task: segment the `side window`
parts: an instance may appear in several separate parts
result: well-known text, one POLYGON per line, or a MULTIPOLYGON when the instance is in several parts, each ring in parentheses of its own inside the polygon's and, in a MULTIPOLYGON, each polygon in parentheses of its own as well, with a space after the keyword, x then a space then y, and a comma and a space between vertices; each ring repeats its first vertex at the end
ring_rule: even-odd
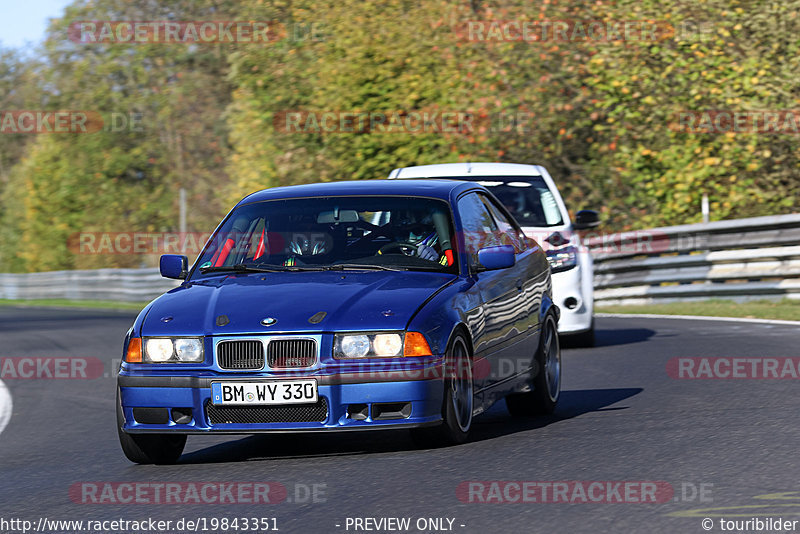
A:
POLYGON ((497 239, 498 231, 496 224, 486 206, 477 193, 470 193, 458 200, 458 210, 463 229, 466 251, 470 258, 470 262, 473 266, 477 261, 477 252, 482 248, 501 244, 497 239))
POLYGON ((481 198, 496 222, 498 235, 498 239, 501 244, 512 245, 517 253, 525 250, 526 246, 524 237, 516 225, 487 197, 481 195, 481 198))

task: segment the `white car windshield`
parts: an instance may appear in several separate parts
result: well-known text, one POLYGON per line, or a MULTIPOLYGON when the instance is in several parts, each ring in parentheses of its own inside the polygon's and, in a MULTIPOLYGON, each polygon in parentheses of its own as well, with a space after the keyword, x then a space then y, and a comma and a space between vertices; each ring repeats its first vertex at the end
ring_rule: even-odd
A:
POLYGON ((553 193, 541 177, 523 176, 515 177, 504 176, 500 177, 482 177, 478 180, 474 177, 465 179, 476 181, 492 192, 509 211, 521 226, 534 227, 543 227, 558 226, 563 224, 562 216, 553 193))

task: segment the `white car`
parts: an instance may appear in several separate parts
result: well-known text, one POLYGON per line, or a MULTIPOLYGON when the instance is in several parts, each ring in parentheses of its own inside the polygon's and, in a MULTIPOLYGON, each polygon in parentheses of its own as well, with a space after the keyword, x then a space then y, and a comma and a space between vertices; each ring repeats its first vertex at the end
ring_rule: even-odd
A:
POLYGON ((546 252, 551 266, 553 287, 553 298, 561 310, 561 316, 558 327, 560 334, 569 336, 577 345, 594 346, 593 287, 593 261, 587 250, 581 247, 580 238, 575 231, 596 227, 599 223, 598 213, 590 210, 583 210, 576 213, 576 221, 572 221, 558 189, 546 169, 542 166, 505 163, 450 163, 399 168, 392 170, 389 179, 442 178, 466 180, 477 182, 484 186, 498 198, 519 223, 526 235, 537 241, 546 252))

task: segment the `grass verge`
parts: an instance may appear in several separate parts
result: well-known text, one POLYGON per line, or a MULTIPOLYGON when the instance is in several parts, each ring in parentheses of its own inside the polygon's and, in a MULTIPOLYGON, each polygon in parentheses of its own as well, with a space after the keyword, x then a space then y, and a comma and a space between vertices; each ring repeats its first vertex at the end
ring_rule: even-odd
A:
POLYGON ((139 311, 148 303, 144 302, 123 302, 109 301, 87 300, 47 299, 25 300, 20 300, 0 299, 0 306, 31 307, 87 308, 92 309, 101 309, 128 310, 139 311))
POLYGON ((760 300, 741 302, 714 299, 707 301, 636 305, 596 306, 595 311, 599 313, 680 315, 718 316, 725 317, 750 318, 786 320, 793 320, 800 321, 800 300, 793 300, 785 299, 776 301, 760 300))

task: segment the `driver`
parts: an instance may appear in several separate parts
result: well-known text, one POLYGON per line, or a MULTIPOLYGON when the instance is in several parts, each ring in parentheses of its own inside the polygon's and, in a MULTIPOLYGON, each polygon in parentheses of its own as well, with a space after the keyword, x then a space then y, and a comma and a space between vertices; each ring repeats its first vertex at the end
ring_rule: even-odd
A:
MULTIPOLYGON (((433 246, 438 239, 438 237, 435 231, 434 231, 427 236, 422 238, 417 244, 417 256, 428 261, 439 261, 440 255, 433 246)), ((408 241, 414 243, 413 238, 408 241)))
POLYGON ((440 254, 435 247, 438 241, 438 235, 436 231, 430 213, 418 218, 418 212, 410 210, 405 212, 397 212, 392 214, 394 219, 396 215, 398 226, 395 234, 397 243, 408 243, 416 246, 415 255, 424 260, 436 262, 440 261, 440 254))
POLYGON ((524 193, 519 190, 513 191, 502 190, 494 192, 494 193, 511 215, 512 214, 517 214, 524 211, 525 201, 524 193))

